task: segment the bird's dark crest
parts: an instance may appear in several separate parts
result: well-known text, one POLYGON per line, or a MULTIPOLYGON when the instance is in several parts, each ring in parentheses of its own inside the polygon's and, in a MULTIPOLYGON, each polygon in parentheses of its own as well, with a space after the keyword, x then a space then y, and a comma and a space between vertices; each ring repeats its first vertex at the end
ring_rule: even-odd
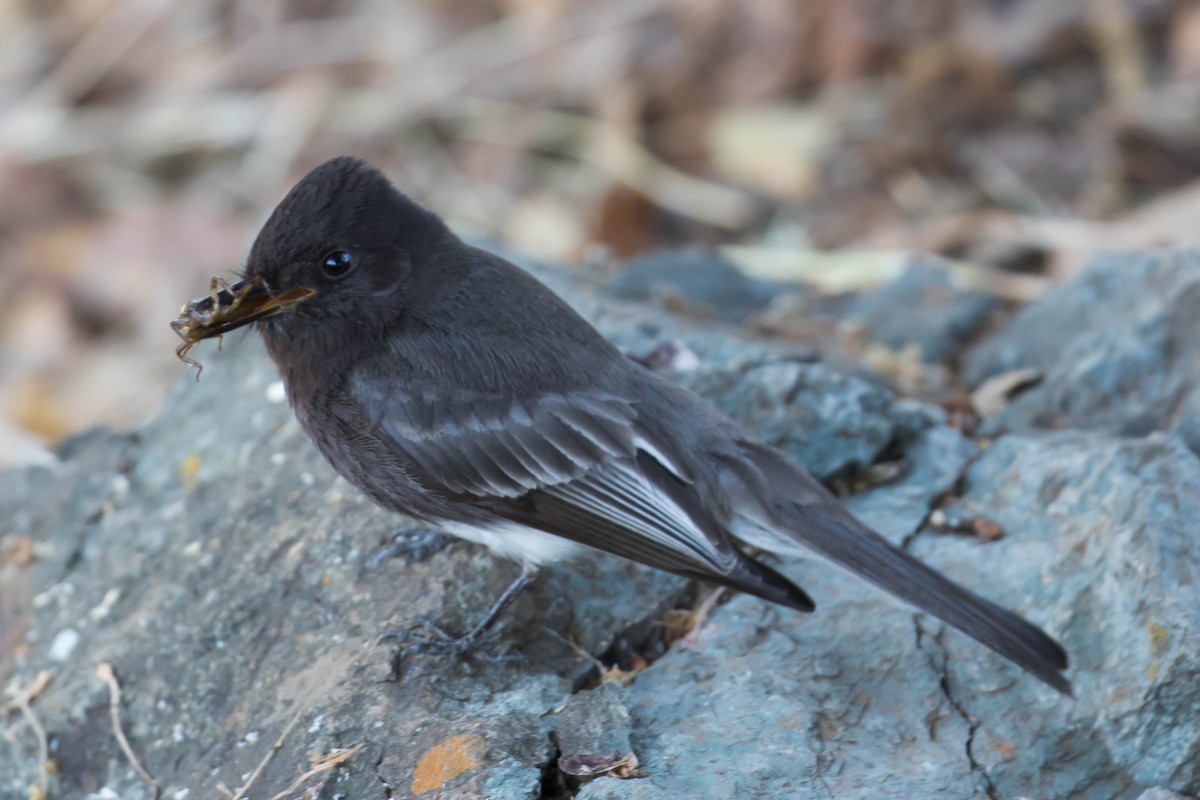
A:
POLYGON ((247 275, 260 274, 291 262, 318 258, 329 247, 375 248, 403 237, 407 240, 439 218, 404 195, 379 171, 364 161, 344 155, 325 162, 311 171, 288 193, 271 214, 255 241, 249 256, 247 275))

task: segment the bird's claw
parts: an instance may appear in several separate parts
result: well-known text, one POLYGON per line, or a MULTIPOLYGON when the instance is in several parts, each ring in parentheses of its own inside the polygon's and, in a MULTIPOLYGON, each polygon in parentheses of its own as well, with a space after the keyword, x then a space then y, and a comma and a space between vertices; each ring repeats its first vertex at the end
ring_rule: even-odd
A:
POLYGON ((368 563, 370 569, 376 569, 385 561, 393 558, 402 557, 406 563, 426 560, 449 545, 449 539, 437 529, 425 529, 417 531, 403 531, 395 533, 391 541, 378 549, 371 558, 368 563))
POLYGON ((398 680, 403 674, 405 662, 415 655, 451 656, 456 657, 468 656, 492 664, 497 664, 518 660, 521 655, 504 652, 496 652, 482 646, 486 637, 473 631, 465 635, 455 637, 428 619, 422 619, 415 628, 385 633, 380 637, 380 641, 395 641, 401 645, 392 658, 393 677, 398 680))
POLYGON ((497 655, 479 652, 477 647, 497 621, 505 609, 509 607, 536 575, 536 570, 526 565, 520 574, 490 608, 483 618, 467 633, 459 637, 451 635, 428 618, 421 618, 417 627, 383 634, 379 640, 395 640, 403 644, 392 659, 393 677, 398 680, 403 673, 403 662, 410 655, 418 653, 461 656, 469 654, 491 663, 498 663, 513 659, 507 652, 497 655))

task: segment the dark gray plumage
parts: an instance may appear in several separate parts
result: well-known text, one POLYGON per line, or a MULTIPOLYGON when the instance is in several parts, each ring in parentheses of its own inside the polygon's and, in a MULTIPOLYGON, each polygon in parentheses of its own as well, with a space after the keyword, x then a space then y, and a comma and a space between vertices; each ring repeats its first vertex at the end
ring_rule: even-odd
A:
POLYGON ((254 315, 302 426, 338 471, 383 507, 432 523, 528 562, 567 558, 576 544, 589 546, 669 571, 723 584, 803 611, 814 606, 802 589, 741 551, 740 542, 781 553, 813 550, 967 633, 1063 693, 1069 693, 1064 649, 1037 627, 948 580, 862 525, 815 479, 691 394, 629 361, 547 288, 512 263, 459 241, 437 217, 401 195, 378 172, 360 161, 340 157, 315 169, 279 204, 252 247, 246 277, 274 292, 302 286, 317 290, 314 297, 272 316, 254 315))

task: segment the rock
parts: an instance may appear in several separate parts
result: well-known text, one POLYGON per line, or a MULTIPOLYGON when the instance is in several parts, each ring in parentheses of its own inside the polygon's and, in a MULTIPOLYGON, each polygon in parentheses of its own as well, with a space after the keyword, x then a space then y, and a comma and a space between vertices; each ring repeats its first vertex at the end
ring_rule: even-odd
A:
POLYGON ((933 256, 915 255, 898 264, 904 268, 896 278, 864 290, 844 293, 823 293, 788 287, 759 320, 789 333, 812 338, 849 339, 859 350, 863 339, 876 345, 877 358, 883 359, 887 353, 910 360, 917 365, 955 365, 965 350, 984 333, 1002 306, 997 298, 985 292, 961 288, 948 266, 933 256))
POLYGON ((1112 253, 1097 257, 1074 281, 1051 290, 1035 302, 1020 310, 1003 330, 981 342, 967 356, 964 377, 974 387, 992 375, 1019 368, 1033 368, 1045 375, 1040 383, 1027 390, 990 421, 989 430, 1029 431, 1038 428, 1087 428, 1140 437, 1154 430, 1180 429, 1196 453, 1200 408, 1200 252, 1165 251, 1133 255, 1112 253))
POLYGON ((900 278, 879 288, 852 296, 834 309, 838 317, 861 327, 869 339, 897 352, 915 345, 925 363, 951 363, 985 327, 1001 303, 993 296, 982 292, 965 290, 954 285, 947 270, 929 256, 914 258, 900 278))
MULTIPOLYGON (((90 431, 64 443, 50 463, 0 475, 0 677, 13 696, 46 669, 50 681, 30 705, 50 739, 51 797, 148 798, 152 793, 121 752, 110 722, 108 688, 93 675, 98 662, 112 663, 122 687, 121 724, 131 746, 168 798, 236 791, 287 731, 250 794, 271 798, 309 769, 311 755, 364 744, 347 762, 302 784, 318 797, 539 798, 559 741, 579 750, 630 747, 647 776, 633 780, 599 777, 580 788, 579 798, 756 797, 1130 797, 1153 787, 1186 794, 1200 790, 1200 702, 1194 520, 1200 517, 1200 460, 1171 434, 1130 441, 1087 431, 1003 436, 984 450, 949 427, 940 409, 897 398, 882 382, 775 343, 746 339, 725 327, 604 300, 555 273, 549 280, 618 343, 639 353, 676 341, 696 355, 670 373, 826 477, 850 477, 884 457, 907 465, 898 479, 850 499, 859 514, 946 571, 1061 635, 1072 656, 1078 701, 1065 700, 970 641, 817 561, 778 562, 815 596, 819 612, 804 616, 742 595, 717 608, 697 634, 663 653, 626 688, 576 692, 593 678, 593 660, 624 639, 653 659, 665 612, 694 590, 684 580, 606 557, 545 571, 488 641, 487 659, 411 659, 393 681, 390 649, 377 636, 430 618, 455 631, 470 626, 516 573, 516 567, 462 542, 418 560, 369 562, 401 522, 369 505, 325 464, 294 421, 256 337, 231 337, 223 353, 203 347, 204 378, 180 380, 157 419, 133 434, 90 431), (923 523, 947 491, 963 493, 946 511, 994 520, 1006 533, 996 541, 931 533, 923 523)), ((18 712, 4 719, 13 744, 0 749, 0 800, 26 799, 40 772, 35 735, 18 712)))
POLYGON ((1195 413, 1180 414, 1180 419, 1175 428, 1175 432, 1191 451, 1200 456, 1200 410, 1195 413))
POLYGON ((969 727, 948 705, 926 655, 913 645, 912 614, 842 576, 831 576, 818 603, 821 612, 806 618, 739 595, 719 611, 690 648, 675 648, 639 677, 626 694, 633 720, 632 743, 649 776, 637 781, 596 780, 579 795, 586 800, 655 797, 969 797, 976 780, 962 751, 969 727), (854 618, 852 632, 843 622, 854 618))
POLYGON ((956 430, 943 425, 924 430, 912 440, 904 452, 909 471, 902 478, 847 499, 847 504, 855 515, 895 543, 900 545, 917 533, 924 523, 935 501, 954 487, 965 467, 979 452, 979 447, 956 430))
POLYGON ((652 301, 681 304, 714 318, 735 322, 745 319, 750 314, 767 306, 780 288, 777 284, 748 277, 738 267, 718 253, 702 250, 663 250, 640 256, 629 261, 608 281, 606 288, 615 297, 626 300, 652 301))
POLYGON ((1182 795, 1160 787, 1157 787, 1147 790, 1138 795, 1137 800, 1189 800, 1182 795))
POLYGON ((785 354, 764 354, 736 359, 732 364, 702 359, 706 366, 678 377, 683 384, 715 404, 738 423, 753 431, 764 441, 786 452, 821 480, 855 474, 876 461, 888 448, 899 445, 942 419, 941 411, 933 407, 899 400, 886 386, 826 366, 789 359, 785 354))
POLYGON ((1043 716, 1040 710, 1052 702, 990 661, 973 657, 976 649, 961 637, 946 637, 950 684, 956 700, 980 721, 974 757, 990 775, 1001 796, 1114 797, 1157 785, 1192 794, 1200 787, 1200 596, 1195 571, 1197 544, 1195 520, 1200 512, 1200 461, 1175 437, 1159 434, 1137 441, 1067 430, 1051 436, 1004 436, 970 468, 959 508, 998 521, 1009 534, 986 548, 996 556, 980 560, 981 545, 968 538, 922 535, 912 545, 918 555, 970 585, 1008 587, 994 596, 1059 634, 1072 659, 1077 701, 1064 706, 1062 717, 1043 716))
POLYGON ((593 689, 574 694, 558 714, 554 724, 559 751, 558 768, 569 776, 589 778, 611 772, 617 765, 638 764, 630 742, 630 715, 624 703, 621 689, 616 683, 606 682, 593 689))

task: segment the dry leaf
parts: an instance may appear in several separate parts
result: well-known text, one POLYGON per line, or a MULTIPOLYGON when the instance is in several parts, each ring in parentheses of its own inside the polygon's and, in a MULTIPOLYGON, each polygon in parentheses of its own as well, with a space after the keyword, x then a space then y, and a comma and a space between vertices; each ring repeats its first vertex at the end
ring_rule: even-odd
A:
POLYGON ((981 516, 975 518, 972 522, 972 528, 975 535, 982 540, 986 542, 990 542, 998 540, 1004 536, 1004 530, 1001 525, 987 518, 981 516))
POLYGON ((988 379, 971 394, 971 402, 977 414, 985 418, 1000 412, 1022 391, 1039 383, 1043 377, 1041 371, 1031 368, 1013 370, 996 375, 988 379))
POLYGON ((644 773, 640 769, 638 757, 632 752, 622 755, 618 754, 608 755, 585 754, 561 756, 558 760, 559 769, 569 775, 582 778, 592 778, 607 774, 620 779, 642 777, 644 773))

